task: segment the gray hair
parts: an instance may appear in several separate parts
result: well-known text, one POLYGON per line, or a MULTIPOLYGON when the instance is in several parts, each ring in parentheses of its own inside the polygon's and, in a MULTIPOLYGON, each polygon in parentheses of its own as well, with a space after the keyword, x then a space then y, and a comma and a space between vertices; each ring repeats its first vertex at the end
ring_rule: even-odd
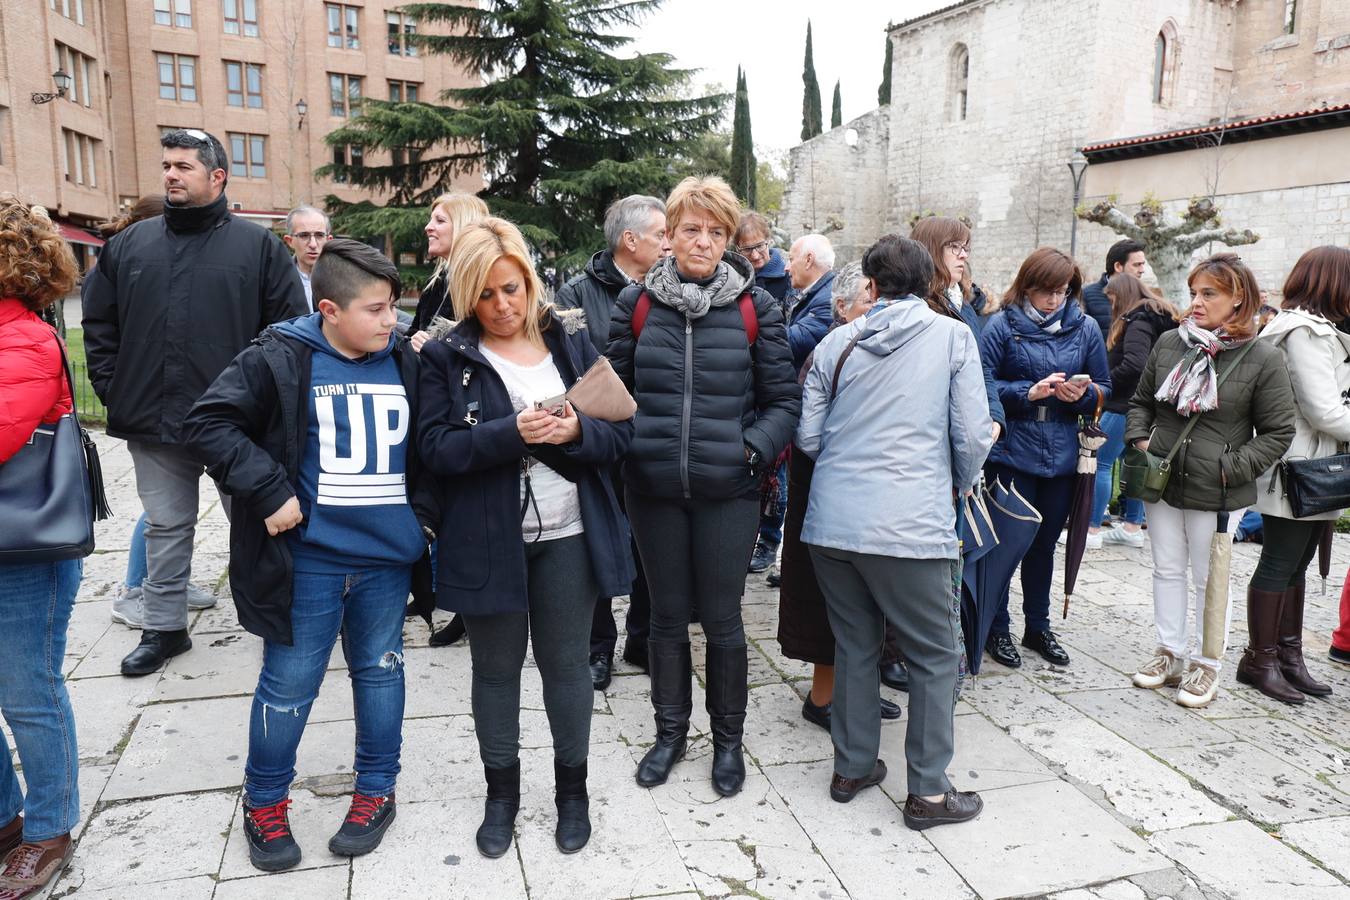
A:
POLYGON ((653 211, 665 216, 666 204, 660 199, 652 196, 635 194, 624 197, 611 204, 606 213, 603 227, 603 231, 608 247, 612 251, 618 248, 625 232, 640 233, 647 224, 647 219, 653 211))
POLYGON ((321 216, 324 221, 324 227, 325 233, 331 231, 331 221, 328 215, 315 207, 308 205, 301 205, 289 211, 286 217, 286 229, 289 234, 293 231, 294 218, 299 215, 312 213, 321 216))
POLYGON ((813 233, 798 238, 794 245, 799 245, 803 252, 811 253, 819 265, 827 269, 833 268, 835 261, 835 252, 830 242, 824 235, 813 233))
POLYGON ((847 264, 838 269, 832 285, 832 300, 837 306, 841 301, 850 304, 855 300, 864 281, 860 262, 855 261, 847 264))

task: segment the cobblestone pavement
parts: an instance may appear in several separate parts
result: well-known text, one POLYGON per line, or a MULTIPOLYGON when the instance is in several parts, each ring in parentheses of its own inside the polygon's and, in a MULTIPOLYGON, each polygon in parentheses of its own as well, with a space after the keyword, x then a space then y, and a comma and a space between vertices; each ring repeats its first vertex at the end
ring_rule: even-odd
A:
MULTIPOLYGON (((99 438, 116 518, 99 526, 99 551, 87 561, 65 661, 79 730, 83 819, 74 860, 51 894, 88 900, 445 897, 504 898, 756 897, 777 898, 945 898, 1050 896, 1059 900, 1350 897, 1350 672, 1324 662, 1350 543, 1338 540, 1327 593, 1310 586, 1306 636, 1311 669, 1336 687, 1334 698, 1289 709, 1234 683, 1233 668, 1246 639, 1240 597, 1217 702, 1197 714, 1182 710, 1165 693, 1134 690, 1127 677, 1153 648, 1148 549, 1089 551, 1074 610, 1058 628, 1074 662, 1061 670, 1031 658, 1016 672, 989 662, 959 703, 952 777, 958 787, 982 791, 987 809, 976 823, 915 834, 902 825, 904 720, 883 727, 882 750, 892 776, 845 807, 827 797, 832 753, 828 735, 799 716, 810 667, 782 658, 776 645, 776 595, 753 576, 744 603, 752 686, 745 741, 750 772, 741 796, 720 800, 710 787, 706 714, 696 708, 692 751, 667 785, 650 791, 636 786, 632 772, 653 733, 646 678, 620 663, 612 688, 595 698, 590 767, 594 838, 583 852, 565 857, 554 849, 549 740, 538 677, 529 669, 523 695, 523 803, 512 853, 491 862, 473 846, 484 791, 470 714, 468 649, 431 649, 420 621, 406 627, 408 698, 398 819, 378 852, 351 862, 328 854, 325 841, 341 821, 351 783, 353 726, 349 687, 338 651, 300 750, 292 820, 305 855, 298 871, 264 876, 249 867, 240 820, 240 791, 250 697, 260 662, 260 641, 240 630, 226 594, 227 524, 205 480, 193 580, 222 594, 221 604, 194 617, 194 648, 154 676, 133 681, 116 675, 119 660, 136 642, 136 633, 109 621, 110 597, 125 570, 129 531, 138 508, 129 457, 120 441, 99 438)), ((1256 547, 1237 545, 1234 582, 1243 586, 1255 563, 1256 547)), ((695 634, 696 668, 701 668, 702 636, 695 634)))

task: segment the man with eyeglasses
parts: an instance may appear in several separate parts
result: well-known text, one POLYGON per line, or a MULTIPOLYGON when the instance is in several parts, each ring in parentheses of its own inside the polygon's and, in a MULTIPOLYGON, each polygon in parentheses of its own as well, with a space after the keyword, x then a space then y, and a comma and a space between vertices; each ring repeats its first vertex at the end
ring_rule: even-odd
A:
POLYGON ((301 279, 307 303, 312 313, 313 309, 312 290, 310 280, 311 273, 324 246, 331 237, 329 219, 323 212, 311 206, 303 205, 289 211, 286 220, 287 233, 282 239, 293 252, 297 271, 301 279))
MULTIPOLYGON (((142 586, 143 629, 139 645, 121 662, 122 675, 143 676, 158 670, 167 659, 189 650, 187 596, 203 466, 182 447, 182 424, 189 410, 215 378, 266 326, 306 313, 305 290, 284 245, 269 229, 230 214, 225 193, 229 162, 220 140, 200 129, 176 129, 161 136, 165 214, 134 223, 109 241, 82 288, 84 338, 90 381, 108 413, 108 435, 126 440, 133 459, 138 493, 146 515, 146 576, 142 586)), ((268 516, 275 510, 241 509, 240 515, 268 516)), ((245 506, 254 498, 238 497, 245 506)))
POLYGON ((782 304, 786 301, 787 294, 791 287, 790 279, 787 273, 787 260, 782 251, 773 246, 772 230, 767 220, 759 213, 750 211, 743 214, 734 237, 734 249, 750 262, 755 272, 755 284, 766 290, 782 304))

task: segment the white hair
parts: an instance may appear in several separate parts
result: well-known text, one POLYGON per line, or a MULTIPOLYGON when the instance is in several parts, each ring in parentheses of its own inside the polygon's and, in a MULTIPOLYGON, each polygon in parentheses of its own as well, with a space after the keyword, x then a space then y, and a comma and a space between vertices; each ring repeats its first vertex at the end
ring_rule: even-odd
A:
POLYGON ((606 213, 603 227, 603 231, 608 247, 612 251, 617 250, 625 232, 642 233, 648 224, 652 213, 659 213, 664 217, 666 210, 665 202, 656 197, 636 194, 624 197, 611 204, 606 213))
POLYGON ((293 232, 294 219, 297 215, 306 214, 316 214, 323 218, 325 234, 331 230, 331 222, 328 215, 321 210, 309 205, 301 205, 289 211, 286 217, 286 228, 288 232, 293 232))
POLYGON ((860 290, 863 286, 865 280, 861 270, 861 263, 856 261, 847 264, 837 270, 835 279, 832 284, 832 298, 836 303, 840 301, 850 304, 855 301, 860 290))
POLYGON ((824 235, 814 233, 805 235, 797 239, 794 246, 799 248, 802 252, 812 254, 817 264, 826 269, 834 268, 835 258, 835 251, 829 241, 824 235))

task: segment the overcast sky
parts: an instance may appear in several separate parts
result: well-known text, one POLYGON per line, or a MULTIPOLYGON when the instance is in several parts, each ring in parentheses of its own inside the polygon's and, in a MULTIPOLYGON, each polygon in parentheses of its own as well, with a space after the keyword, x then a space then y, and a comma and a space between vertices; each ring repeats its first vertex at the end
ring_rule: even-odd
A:
POLYGON ((661 10, 643 22, 634 45, 638 50, 671 52, 682 67, 702 69, 695 79, 696 86, 719 83, 728 91, 734 90, 737 65, 746 68, 754 143, 758 149, 781 152, 799 143, 803 87, 801 79, 807 19, 812 23, 814 65, 821 90, 824 127, 829 128, 832 93, 836 78, 841 82, 842 113, 845 122, 876 107, 885 47, 885 28, 889 22, 899 22, 951 4, 954 0, 741 0, 667 0, 661 10))

